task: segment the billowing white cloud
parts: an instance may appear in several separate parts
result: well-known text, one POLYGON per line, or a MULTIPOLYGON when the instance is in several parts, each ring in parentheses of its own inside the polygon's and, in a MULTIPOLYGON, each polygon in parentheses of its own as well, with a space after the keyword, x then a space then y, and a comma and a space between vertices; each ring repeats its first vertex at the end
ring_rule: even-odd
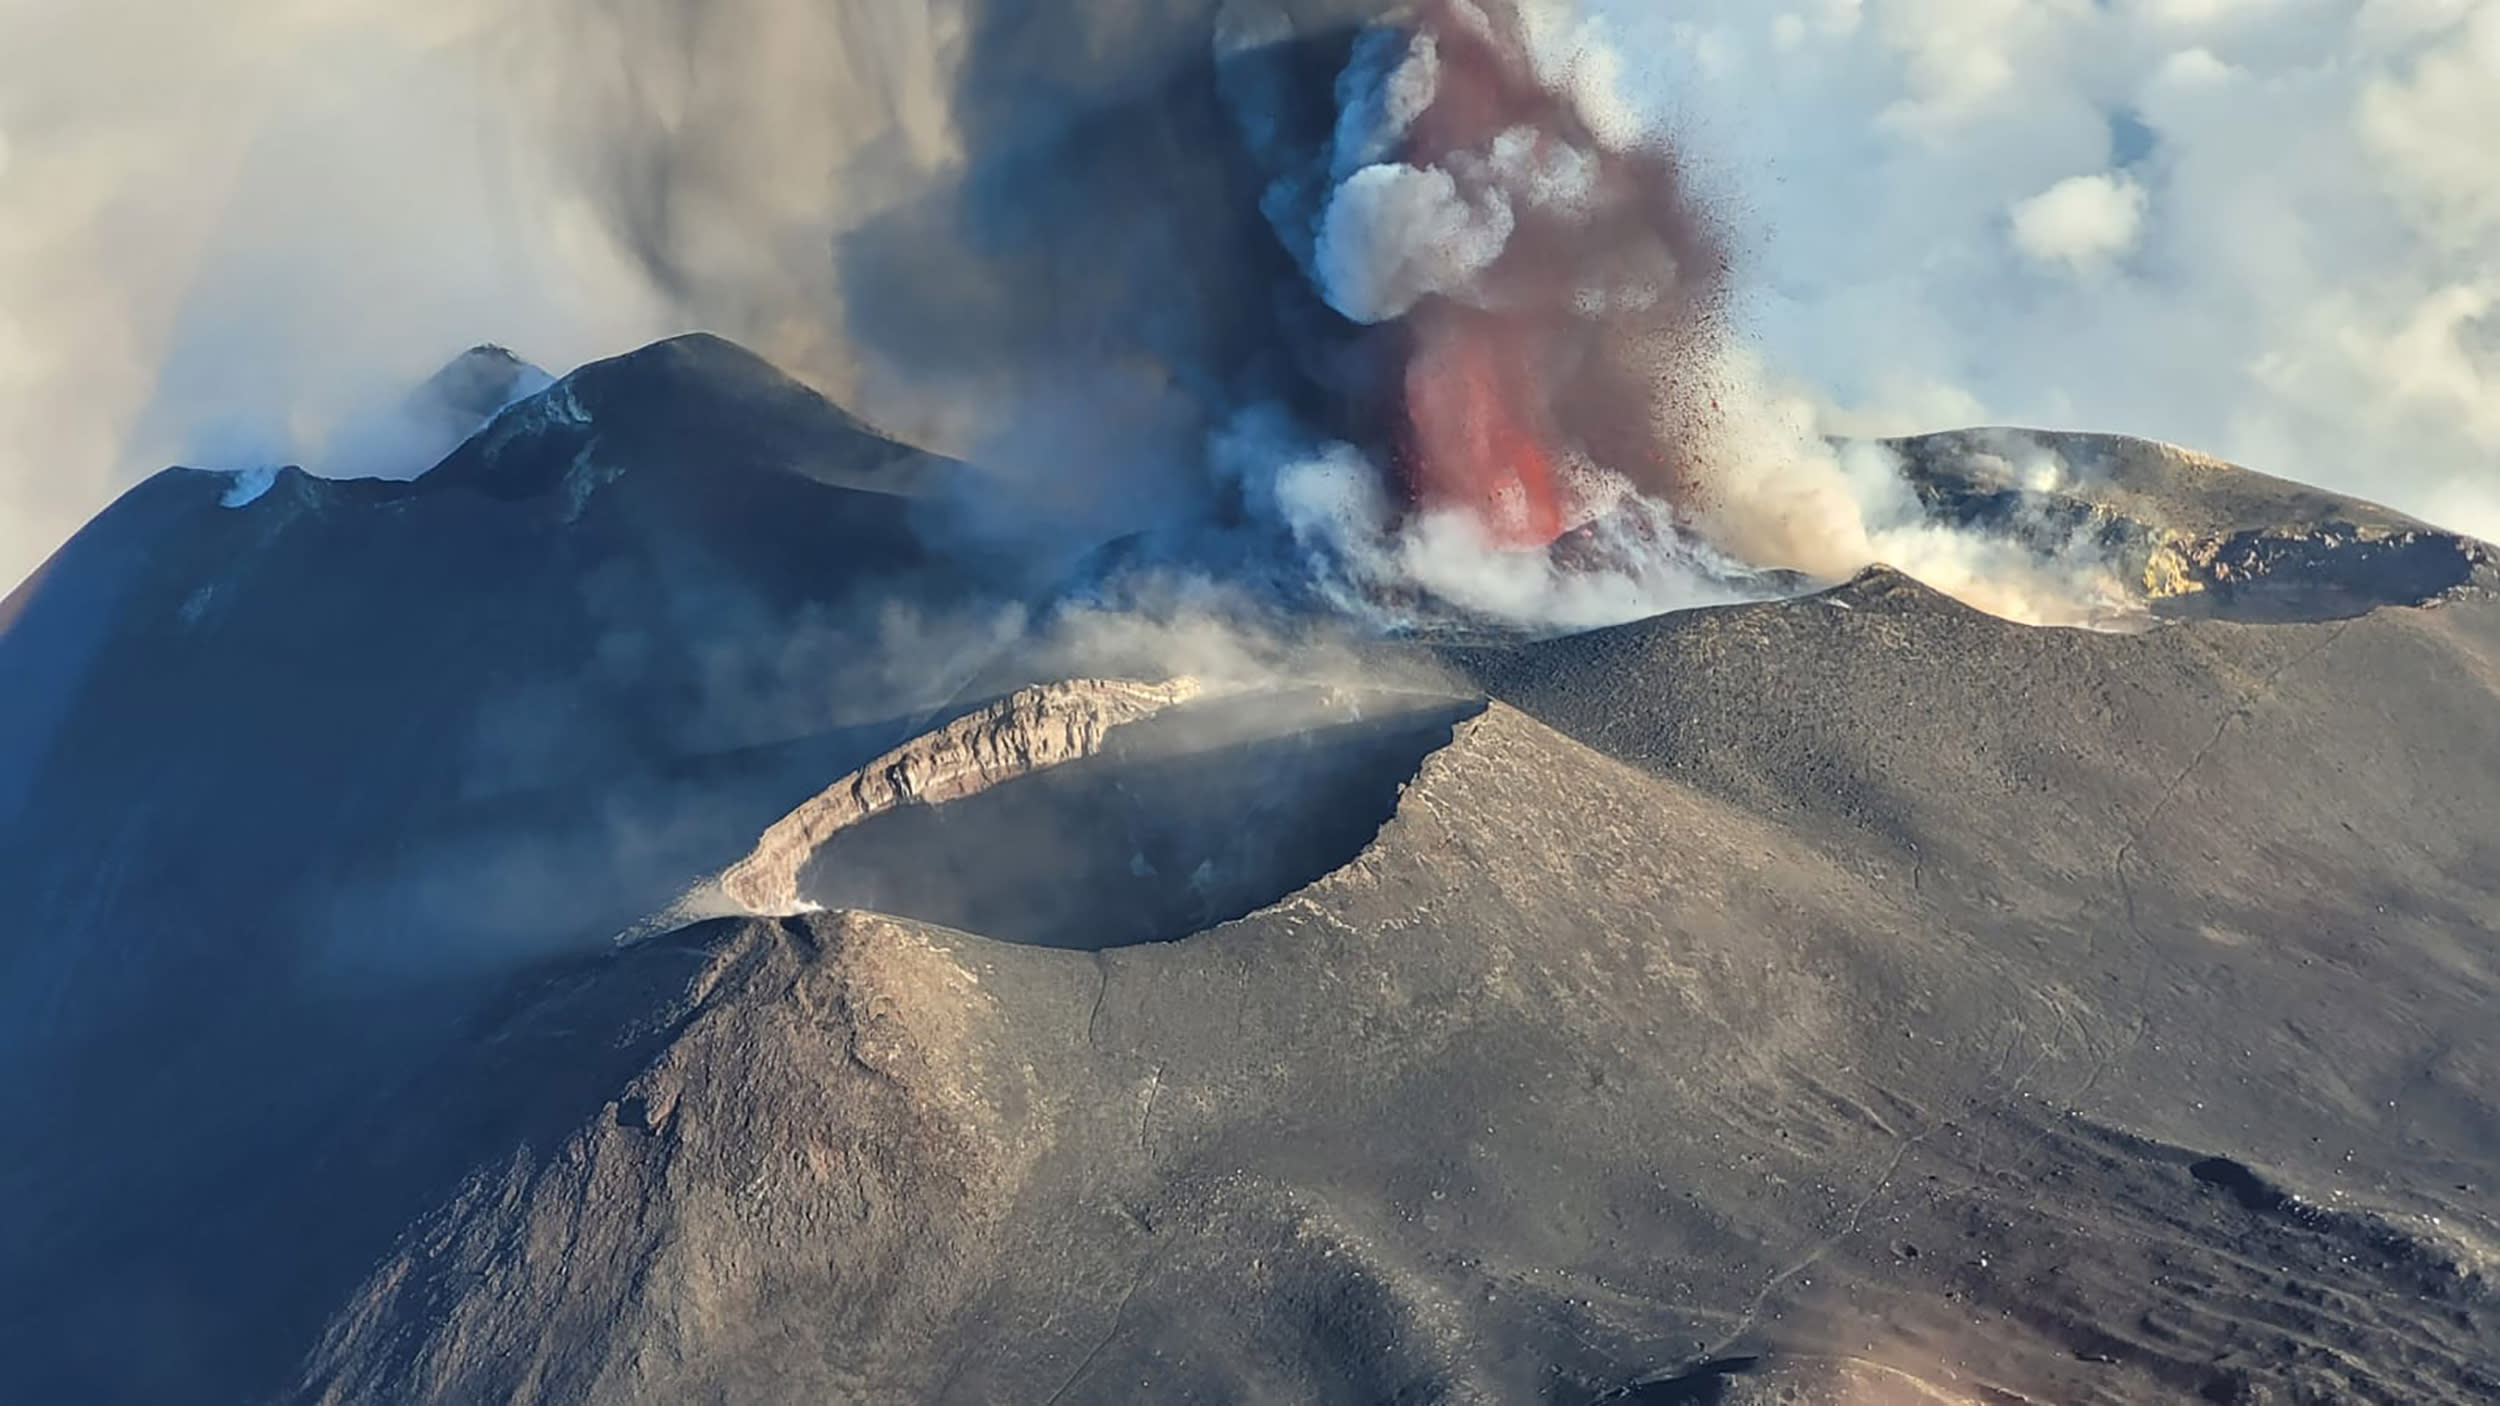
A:
POLYGON ((1895 430, 1984 421, 2144 433, 2385 502, 2490 536, 2500 529, 2500 159, 2500 0, 1682 0, 1593 0, 1641 66, 1627 81, 1675 132, 1738 226, 1744 323, 1770 367, 1819 395, 1830 422, 1895 430))
POLYGON ((1385 162, 1359 169, 1338 188, 1328 207, 1318 235, 1316 266, 1322 288, 1337 311, 1356 322, 1375 324, 1401 317, 1427 295, 1460 293, 1504 252, 1514 228, 1514 212, 1499 190, 1462 191, 1450 171, 1385 162))
POLYGON ((2101 174, 2072 177, 2013 207, 2010 213, 2013 241, 2020 250, 2043 265, 2063 267, 2078 273, 2097 269, 2132 252, 2138 245, 2146 216, 2147 200, 2145 190, 2124 176, 2101 174))
POLYGON ((2415 62, 2373 75, 2362 87, 2355 115, 2363 147, 2382 162, 2396 198, 2411 204, 2413 217, 2432 238, 2467 252, 2500 234, 2500 179, 2494 176, 2494 133, 2500 133, 2500 5, 2486 3, 2455 21, 2444 40, 2435 42, 2415 62))

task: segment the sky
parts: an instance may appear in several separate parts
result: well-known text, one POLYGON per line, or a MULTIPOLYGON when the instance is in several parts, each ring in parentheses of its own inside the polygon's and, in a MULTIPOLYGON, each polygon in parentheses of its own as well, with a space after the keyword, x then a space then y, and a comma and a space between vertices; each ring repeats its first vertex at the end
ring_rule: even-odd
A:
POLYGON ((2500 2, 2462 0, 1822 0, 1783 7, 1723 0, 1666 5, 1614 0, 1602 7, 1631 69, 1622 86, 1663 105, 1749 239, 1746 326, 1771 363, 1865 427, 1904 432, 1972 421, 2136 433, 2379 500, 2484 535, 2500 534, 2500 160, 2500 2))
MULTIPOLYGON (((1825 426, 1886 434, 1990 422, 2139 433, 2381 501, 2464 530, 2500 537, 2500 89, 2500 0, 1589 0, 1555 22, 1602 26, 1615 88, 1663 123, 1717 204, 1738 255, 1738 327, 1770 377, 1820 406, 1825 426)), ((0 0, 0 581, 14 582, 111 497, 168 462, 228 468, 288 459, 327 473, 416 472, 358 426, 465 345, 496 340, 557 371, 726 314, 767 353, 840 371, 838 354, 772 319, 778 302, 827 295, 812 269, 829 237, 949 158, 941 79, 953 1, 854 7, 723 0, 683 73, 628 61, 671 0, 397 3, 374 0, 0 0), (667 279, 636 253, 634 202, 658 190, 678 219, 667 279), (678 164, 635 163, 657 130, 678 164)))

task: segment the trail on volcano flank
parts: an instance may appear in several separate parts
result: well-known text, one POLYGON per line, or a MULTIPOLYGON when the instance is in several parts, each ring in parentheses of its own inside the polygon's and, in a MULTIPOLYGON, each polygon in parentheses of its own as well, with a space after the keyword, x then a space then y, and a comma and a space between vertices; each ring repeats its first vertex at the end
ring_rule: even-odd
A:
POLYGON ((1432 0, 1404 23, 1369 35, 1337 87, 1341 113, 1309 268, 1322 296, 1349 320, 1392 328, 1403 364, 1387 413, 1395 492, 1411 512, 1463 514, 1496 547, 1539 550, 1629 505, 1627 486, 1674 505, 1696 491, 1695 443, 1708 415, 1710 369, 1724 348, 1729 266, 1720 230, 1694 197, 1671 148, 1627 114, 1606 87, 1607 57, 1536 6, 1432 0))

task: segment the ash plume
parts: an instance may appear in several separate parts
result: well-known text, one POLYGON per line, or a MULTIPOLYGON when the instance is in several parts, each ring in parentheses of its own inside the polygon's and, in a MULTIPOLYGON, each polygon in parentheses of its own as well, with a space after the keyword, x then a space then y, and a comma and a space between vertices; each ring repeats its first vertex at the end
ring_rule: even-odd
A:
MULTIPOLYGON (((107 228, 191 230, 190 270, 132 304, 113 359, 19 442, 82 473, 61 491, 74 502, 109 459, 250 468, 295 461, 327 474, 420 472, 428 456, 379 414, 455 346, 493 338, 557 367, 687 326, 717 329, 791 368, 890 431, 979 464, 939 529, 996 545, 1040 584, 1123 560, 1203 573, 1398 626, 1451 618, 1565 629, 1774 590, 1752 566, 1836 577, 1864 563, 1870 509, 1813 427, 1756 384, 1729 329, 1730 241, 1666 130, 1618 90, 1624 62, 1603 31, 1562 0, 1117 0, 1066 8, 967 0, 871 11, 782 0, 570 0, 521 15, 470 2, 418 20, 359 5, 225 35, 166 33, 160 68, 276 95, 219 117, 232 162, 167 176, 156 207, 108 208, 107 228), (336 82, 289 86, 292 56, 321 55, 336 82), (300 191, 353 192, 307 208, 300 191)), ((154 118, 89 142, 143 144, 154 118)), ((64 22, 98 44, 110 18, 64 22)), ((71 259, 66 233, 36 267, 71 259)), ((11 132, 46 132, 10 110, 11 132)))
POLYGON ((1160 567, 1200 561, 1400 624, 1444 612, 1571 627, 1746 593, 1661 501, 1694 494, 1709 367, 1722 348, 1727 261, 1716 226, 1682 183, 1673 150, 1603 90, 1604 54, 1538 8, 1237 3, 1165 10, 1122 50, 1068 39, 1092 17, 1052 22, 1057 48, 1005 19, 972 23, 955 117, 961 172, 837 241, 841 315, 873 419, 920 426, 989 474, 959 505, 955 530, 1008 535, 1019 553, 1064 566, 1098 542, 1127 536, 1160 567), (1548 555, 1565 532, 1576 533, 1577 568, 1548 555))
POLYGON ((1058 573, 1102 570, 1106 560, 1206 572, 1395 627, 1468 622, 1577 629, 1787 588, 1759 567, 1836 580, 1881 558, 2020 619, 2081 623, 2105 611, 2099 564, 1925 521, 1904 482, 1862 454, 1847 464, 1753 366, 1732 330, 1733 237, 1689 175, 1674 138, 1615 87, 1623 63, 1601 29, 1549 0, 1443 0, 1401 5, 1232 2, 1037 18, 1019 9, 966 9, 960 82, 947 107, 957 158, 931 186, 836 239, 834 295, 857 394, 881 423, 909 425, 982 467, 944 525, 1058 573))

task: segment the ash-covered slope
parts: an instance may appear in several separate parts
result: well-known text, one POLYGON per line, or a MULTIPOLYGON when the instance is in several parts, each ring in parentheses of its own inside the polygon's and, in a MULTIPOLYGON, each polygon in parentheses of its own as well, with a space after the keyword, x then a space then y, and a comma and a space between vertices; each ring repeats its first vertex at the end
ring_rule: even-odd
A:
POLYGON ((0 1057, 0 1109, 16 1152, 0 1162, 0 1302, 12 1399, 198 1398, 185 1383, 282 1380, 299 1342, 264 1356, 293 1299, 344 1290, 375 1249, 351 1243, 340 1281, 324 1286, 318 1237, 378 1204, 325 1172, 325 1121, 386 1089, 477 993, 524 961, 606 940, 838 773, 916 731, 931 701, 863 678, 833 697, 819 664, 879 646, 897 608, 936 614, 979 596, 970 574, 928 547, 912 519, 950 465, 883 440, 727 342, 690 337, 586 368, 506 411, 441 468, 413 482, 329 482, 289 470, 242 476, 173 470, 145 482, 88 527, 0 608, 0 1057))
POLYGON ((306 1379, 312 1399, 812 1399, 2478 1401, 2500 1388, 2492 1287, 2500 1050, 2488 1033, 2500 875, 2489 852, 2500 614, 2487 601, 2304 627, 2187 626, 2135 637, 2021 630, 1880 573, 1824 598, 1677 618, 1557 644, 1458 655, 1496 701, 1423 766, 1381 834, 1347 865, 1247 918, 1175 943, 1061 954, 859 913, 713 924, 567 974, 494 1025, 483 1067, 449 1071, 432 1097, 459 1104, 530 1069, 565 1072, 571 1098, 474 1145, 475 1170, 335 1319, 306 1379))
MULTIPOLYGON (((413 482, 332 482, 288 470, 241 476, 170 470, 130 492, 11 597, 0 670, 31 687, 10 690, 0 746, 0 818, 12 855, 81 855, 93 893, 12 864, 0 877, 37 922, 156 894, 231 908, 300 887, 301 877, 439 818, 826 732, 903 713, 911 702, 857 697, 790 706, 807 685, 774 668, 796 640, 822 650, 876 639, 881 609, 898 600, 934 609, 972 594, 960 566, 937 560, 913 525, 914 492, 934 492, 947 465, 881 439, 742 351, 711 338, 686 338, 588 368, 510 408, 437 470, 413 482)), ((16 969, 6 989, 48 991, 52 1020, 79 1005, 77 974, 16 969)))
MULTIPOLYGON (((983 576, 917 527, 954 467, 887 443, 724 343, 694 338, 585 370, 518 406, 413 485, 167 474, 130 495, 10 602, 0 668, 41 686, 0 693, 0 884, 8 1157, 0 1171, 0 1398, 38 1400, 1400 1400, 2485 1401, 2500 1393, 2494 920, 2500 919, 2500 609, 2469 576, 2435 590, 2106 635, 2010 626, 1882 571, 1822 596, 1676 616, 1550 643, 1379 652, 1323 688, 1081 680, 938 645, 933 626, 984 602, 983 576)), ((2210 534, 2313 523, 2266 485, 2204 470, 2134 487, 2107 519, 2210 534)), ((1999 472, 1937 440, 1920 463, 1930 485, 1999 472)), ((2066 461, 2134 448, 2076 439, 2066 461)))

